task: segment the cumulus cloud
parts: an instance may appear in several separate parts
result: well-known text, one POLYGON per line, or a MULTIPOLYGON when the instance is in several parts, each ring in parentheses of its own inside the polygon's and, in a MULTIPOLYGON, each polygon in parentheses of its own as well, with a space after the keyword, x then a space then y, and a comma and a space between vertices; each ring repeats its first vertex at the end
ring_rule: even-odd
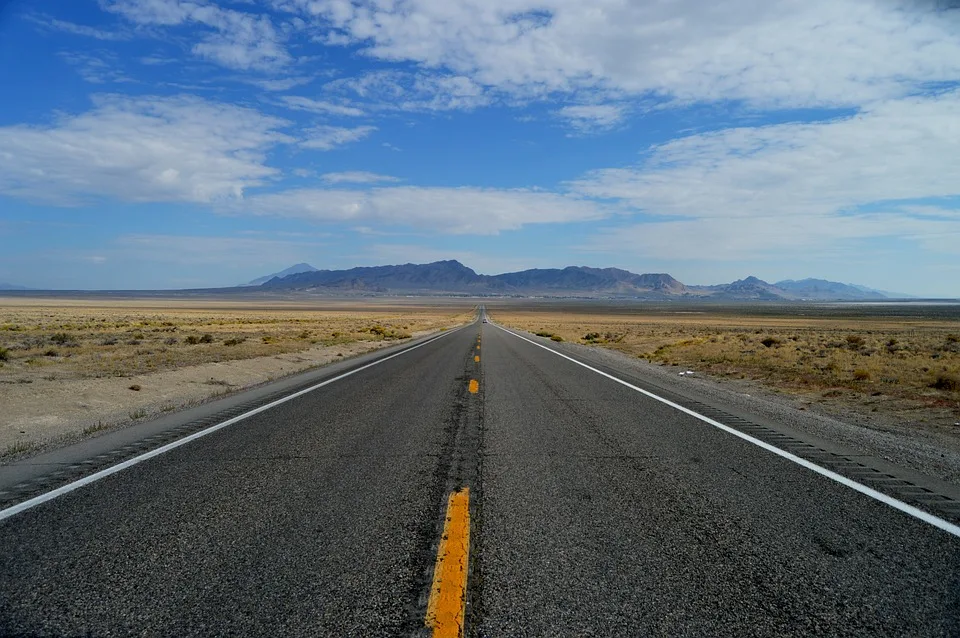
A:
POLYGON ((638 166, 597 170, 568 185, 583 196, 616 200, 660 219, 602 235, 593 245, 630 245, 660 255, 740 258, 745 255, 793 249, 800 251, 823 247, 826 242, 897 236, 933 249, 960 252, 960 211, 945 202, 960 196, 955 167, 956 148, 960 145, 960 90, 924 97, 912 97, 875 104, 856 115, 818 123, 792 123, 749 128, 736 128, 681 138, 649 149, 646 159, 638 166))
POLYGON ((660 215, 707 217, 751 216, 772 214, 821 215, 879 201, 951 196, 960 192, 953 163, 960 140, 960 90, 927 97, 914 97, 877 104, 856 115, 818 123, 795 123, 731 129, 680 138, 649 149, 647 161, 636 167, 595 171, 572 185, 580 192, 595 197, 625 199, 638 208, 660 215))
POLYGON ((95 108, 84 114, 61 117, 50 125, 0 127, 0 192, 35 201, 59 203, 79 203, 90 197, 111 197, 128 202, 208 202, 241 197, 245 188, 260 185, 279 172, 264 163, 266 150, 273 145, 293 140, 277 130, 288 123, 246 108, 209 102, 195 97, 127 97, 107 95, 96 98, 95 108))
MULTIPOLYGON (((931 93, 932 86, 960 78, 960 11, 934 11, 931 3, 902 0, 733 0, 724 3, 543 0, 272 0, 270 7, 288 13, 283 20, 252 2, 216 3, 206 0, 100 0, 101 6, 141 27, 192 27, 193 53, 234 69, 276 70, 291 62, 285 40, 298 36, 351 47, 385 67, 325 83, 316 95, 280 97, 286 108, 330 117, 356 117, 387 110, 439 112, 543 98, 558 103, 546 109, 580 135, 618 128, 642 104, 742 100, 754 107, 846 107, 853 115, 828 121, 739 128, 688 136, 648 149, 640 165, 596 170, 552 193, 525 189, 391 187, 363 191, 316 189, 254 196, 249 209, 264 212, 270 200, 285 214, 332 220, 356 218, 460 232, 492 233, 529 224, 603 218, 611 211, 590 200, 612 200, 657 219, 637 225, 636 237, 702 236, 707 248, 712 238, 728 236, 732 255, 750 229, 768 245, 792 246, 819 228, 839 241, 880 236, 887 228, 934 246, 933 232, 949 237, 955 217, 949 206, 919 214, 911 200, 952 197, 958 190, 950 170, 958 143, 958 92, 931 93)), ((39 200, 74 201, 85 196, 112 196, 127 201, 212 201, 238 197, 278 174, 264 159, 274 144, 293 141, 305 148, 328 150, 369 137, 376 127, 315 126, 294 141, 279 132, 287 123, 246 108, 224 106, 193 98, 112 98, 102 98, 89 114, 61 117, 50 125, 0 127, 0 191, 39 200)), ((306 79, 279 75, 255 80, 266 90, 285 90, 306 79)), ((376 183, 367 173, 327 173, 326 183, 376 183)), ((74 59, 93 82, 110 78, 96 61, 74 59)))
POLYGON ((635 2, 628 0, 471 0, 453 3, 443 0, 400 2, 324 0, 273 0, 275 9, 294 12, 325 32, 324 42, 357 45, 368 56, 387 61, 413 61, 425 69, 444 69, 477 85, 526 96, 586 90, 627 94, 656 94, 672 100, 745 100, 758 105, 787 106, 852 105, 907 94, 926 83, 954 81, 960 74, 960 11, 934 11, 932 3, 898 0, 734 0, 722 3, 682 0, 671 2, 635 2))
POLYGON ((600 219, 609 215, 611 211, 592 202, 569 196, 528 189, 489 189, 465 187, 456 188, 400 186, 370 189, 365 191, 347 190, 301 189, 250 197, 244 204, 244 209, 255 214, 294 217, 323 222, 343 222, 355 224, 381 224, 387 226, 403 226, 443 233, 493 235, 505 230, 514 230, 529 224, 574 222, 600 219))
POLYGON ((136 24, 167 27, 188 24, 204 27, 206 31, 202 41, 192 46, 194 54, 226 67, 241 70, 272 70, 287 64, 292 60, 283 44, 283 39, 274 27, 269 16, 224 8, 204 0, 101 0, 101 5, 104 9, 121 15, 136 24))
POLYGON ((206 0, 101 0, 101 6, 139 25, 162 27, 193 25, 202 32, 192 51, 221 65, 239 69, 275 70, 292 62, 285 41, 304 36, 328 46, 350 46, 371 59, 391 63, 390 70, 376 70, 326 84, 326 91, 346 91, 385 108, 418 111, 470 110, 498 102, 515 104, 534 99, 575 98, 575 103, 556 113, 579 133, 613 128, 626 113, 611 104, 643 99, 643 104, 738 100, 763 108, 851 107, 905 96, 960 77, 960 11, 935 10, 935 3, 910 0, 737 0, 711 4, 696 0, 660 2, 553 0, 410 0, 401 2, 374 0, 272 0, 273 15, 250 3, 221 6, 206 0), (398 70, 393 62, 414 62, 414 71, 398 70))
POLYGON ((373 126, 360 126, 352 128, 331 126, 317 126, 305 130, 306 137, 300 143, 301 147, 318 150, 328 151, 342 145, 361 140, 378 129, 373 126))

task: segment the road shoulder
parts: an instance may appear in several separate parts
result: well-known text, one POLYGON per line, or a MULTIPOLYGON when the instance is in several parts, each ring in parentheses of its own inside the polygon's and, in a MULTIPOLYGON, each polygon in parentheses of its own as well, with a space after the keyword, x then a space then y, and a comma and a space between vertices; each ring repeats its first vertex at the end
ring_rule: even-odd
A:
MULTIPOLYGON (((727 421, 751 435, 770 438, 772 444, 797 453, 808 451, 823 458, 823 464, 834 463, 849 466, 852 473, 867 472, 866 476, 894 480, 898 489, 921 491, 920 498, 950 499, 949 508, 960 504, 960 451, 954 445, 923 432, 879 429, 865 426, 855 420, 842 420, 830 415, 814 412, 790 398, 767 390, 758 383, 721 380, 673 366, 658 366, 612 350, 565 342, 559 343, 521 331, 515 331, 525 337, 659 394, 720 421, 727 421)), ((934 512, 950 519, 960 518, 960 509, 956 513, 934 512)))

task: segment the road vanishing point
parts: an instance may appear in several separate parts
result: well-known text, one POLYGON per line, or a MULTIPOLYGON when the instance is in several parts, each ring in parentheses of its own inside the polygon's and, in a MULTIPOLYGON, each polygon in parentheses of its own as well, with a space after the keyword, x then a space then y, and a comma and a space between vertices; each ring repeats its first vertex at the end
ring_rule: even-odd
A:
POLYGON ((834 449, 795 437, 784 428, 689 397, 674 395, 605 360, 501 327, 481 312, 468 325, 44 454, 0 468, 0 636, 753 636, 820 635, 959 636, 960 630, 960 511, 957 499, 834 449))

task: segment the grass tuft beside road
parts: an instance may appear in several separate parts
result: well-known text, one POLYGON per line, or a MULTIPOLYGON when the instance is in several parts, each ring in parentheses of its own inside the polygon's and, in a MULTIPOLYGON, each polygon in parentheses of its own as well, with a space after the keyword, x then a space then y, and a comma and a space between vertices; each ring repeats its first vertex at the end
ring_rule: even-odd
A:
POLYGON ((414 333, 445 328, 467 320, 470 313, 423 308, 397 311, 276 310, 238 309, 226 311, 215 309, 137 307, 134 302, 109 306, 21 305, 8 302, 0 306, 0 383, 28 383, 39 376, 66 379, 124 377, 208 363, 237 360, 303 351, 317 345, 330 346, 345 344, 409 339, 414 333))
POLYGON ((350 301, 349 307, 329 301, 310 301, 297 304, 235 300, 228 303, 202 300, 93 300, 0 298, 0 402, 5 408, 0 424, 0 461, 34 452, 41 445, 53 445, 147 418, 292 373, 400 342, 419 334, 441 330, 469 321, 474 313, 469 303, 460 305, 388 305, 383 302, 350 301))

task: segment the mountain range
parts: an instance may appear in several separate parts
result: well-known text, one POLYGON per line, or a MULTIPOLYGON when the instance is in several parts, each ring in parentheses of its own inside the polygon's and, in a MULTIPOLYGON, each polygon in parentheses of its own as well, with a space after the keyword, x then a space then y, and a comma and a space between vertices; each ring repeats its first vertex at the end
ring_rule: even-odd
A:
POLYGON ((257 278, 245 284, 240 284, 244 286, 259 286, 274 278, 282 278, 291 275, 306 272, 316 272, 318 269, 306 263, 298 263, 279 272, 257 278))
POLYGON ((274 275, 257 279, 250 283, 266 291, 302 291, 320 293, 348 292, 386 294, 450 294, 657 299, 777 300, 867 300, 889 298, 881 292, 864 287, 818 279, 784 280, 772 284, 752 276, 726 284, 707 286, 686 285, 665 273, 636 274, 622 269, 574 266, 558 269, 534 269, 497 275, 480 275, 455 259, 424 264, 409 264, 353 268, 345 270, 318 270, 307 264, 299 264, 274 275))
POLYGON ((855 299, 881 299, 888 298, 888 294, 862 286, 838 283, 820 279, 804 279, 799 281, 793 280, 786 280, 774 283, 775 288, 806 298, 855 299))

